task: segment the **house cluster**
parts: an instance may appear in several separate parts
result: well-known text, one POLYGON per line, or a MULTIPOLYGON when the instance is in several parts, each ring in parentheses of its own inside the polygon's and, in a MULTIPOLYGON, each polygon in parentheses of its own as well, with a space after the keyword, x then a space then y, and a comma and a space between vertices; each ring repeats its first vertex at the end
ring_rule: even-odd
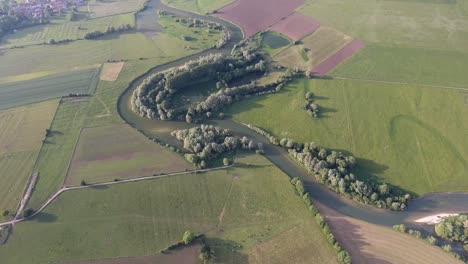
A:
POLYGON ((12 9, 15 14, 32 18, 41 18, 48 17, 55 14, 65 11, 69 8, 73 8, 75 6, 81 6, 86 5, 86 0, 27 0, 22 3, 18 3, 15 1, 12 2, 12 9))

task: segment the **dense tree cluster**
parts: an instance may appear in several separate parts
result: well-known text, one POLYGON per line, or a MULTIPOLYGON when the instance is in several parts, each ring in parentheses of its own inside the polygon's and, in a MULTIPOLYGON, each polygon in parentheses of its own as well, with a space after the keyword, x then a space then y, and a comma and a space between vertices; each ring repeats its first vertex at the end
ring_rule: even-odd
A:
POLYGON ((389 208, 393 210, 405 210, 407 201, 411 196, 408 194, 403 195, 398 191, 393 189, 385 183, 378 185, 358 180, 351 172, 356 163, 355 157, 350 156, 346 156, 340 152, 330 151, 318 146, 314 143, 297 143, 290 139, 280 139, 280 145, 288 149, 289 153, 293 157, 311 174, 321 183, 325 185, 334 191, 356 201, 374 205, 380 208, 389 208))
POLYGON ((107 34, 111 34, 114 33, 127 31, 132 29, 132 26, 129 24, 125 24, 127 25, 122 25, 116 28, 112 26, 108 27, 104 32, 100 31, 95 31, 89 32, 84 35, 84 38, 88 40, 97 38, 107 34))
POLYGON ((435 226, 435 231, 437 235, 444 239, 457 242, 463 242, 468 249, 468 215, 464 214, 460 214, 462 215, 457 215, 445 217, 438 223, 435 226))
POLYGON ((183 143, 183 148, 189 152, 185 156, 188 161, 200 168, 206 168, 206 161, 217 157, 225 153, 237 150, 238 149, 253 150, 257 150, 261 145, 254 143, 254 141, 246 137, 241 138, 233 136, 229 130, 210 125, 202 125, 189 129, 172 131, 174 132, 170 133, 183 143))
MULTIPOLYGON (((41 19, 34 19, 19 15, 13 14, 9 12, 6 6, 2 5, 1 7, 0 5, 0 38, 4 36, 9 33, 12 33, 14 30, 38 24, 46 23, 46 21, 41 19)), ((3 3, 7 1, 2 2, 3 3)))
POLYGON ((314 103, 313 104, 314 98, 314 94, 310 92, 307 92, 305 96, 306 102, 304 106, 304 109, 307 111, 308 115, 314 118, 318 118, 320 110, 318 105, 314 103))
POLYGON ((303 183, 298 177, 291 179, 291 183, 295 188, 296 192, 302 200, 308 207, 310 212, 313 214, 323 233, 326 237, 328 242, 332 245, 334 249, 337 254, 337 257, 340 263, 345 264, 351 264, 351 258, 348 252, 342 248, 338 241, 337 241, 332 233, 330 228, 328 224, 322 216, 318 211, 318 210, 312 202, 309 193, 305 191, 303 183))

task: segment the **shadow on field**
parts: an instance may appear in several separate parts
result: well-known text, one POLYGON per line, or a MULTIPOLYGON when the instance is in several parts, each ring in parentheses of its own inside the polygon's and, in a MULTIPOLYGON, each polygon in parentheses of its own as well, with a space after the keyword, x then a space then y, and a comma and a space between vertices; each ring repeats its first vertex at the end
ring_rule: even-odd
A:
POLYGON ((335 113, 338 111, 334 108, 331 108, 327 107, 319 106, 320 108, 319 119, 322 118, 329 118, 332 116, 327 113, 335 113))
POLYGON ((100 185, 98 186, 90 186, 91 189, 98 190, 104 190, 110 188, 106 185, 100 185))
POLYGON ((39 212, 33 219, 34 221, 42 223, 48 223, 55 222, 57 220, 57 216, 55 215, 43 212, 39 212))
POLYGON ((205 242, 210 248, 214 250, 214 252, 216 263, 228 263, 243 264, 249 263, 248 256, 239 251, 243 250, 241 245, 233 241, 220 239, 221 238, 210 238, 206 237, 205 242))
POLYGON ((240 168, 248 168, 250 169, 261 168, 274 166, 272 164, 268 164, 262 165, 257 164, 241 163, 237 163, 236 162, 235 167, 240 168))

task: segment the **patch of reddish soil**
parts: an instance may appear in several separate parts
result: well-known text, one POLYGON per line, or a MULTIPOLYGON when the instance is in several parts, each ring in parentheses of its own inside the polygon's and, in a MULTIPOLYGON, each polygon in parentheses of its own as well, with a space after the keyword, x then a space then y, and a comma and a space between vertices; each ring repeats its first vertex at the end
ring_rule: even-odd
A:
POLYGON ((353 40, 348 44, 337 52, 328 58, 312 69, 312 73, 316 75, 325 75, 344 61, 356 53, 365 46, 364 42, 360 40, 353 40))
POLYGON ((296 8, 304 4, 304 0, 238 0, 233 3, 219 10, 216 16, 218 16, 234 23, 241 27, 247 37, 251 36, 260 31, 267 29, 276 23, 292 14, 296 8))
POLYGON ((301 39, 307 35, 311 34, 320 27, 320 23, 317 21, 296 12, 293 13, 293 14, 275 24, 270 28, 271 30, 285 35, 289 37, 295 41, 301 39))
POLYGON ((119 258, 109 259, 69 262, 66 264, 172 264, 176 263, 191 264, 195 264, 199 263, 198 257, 199 253, 200 246, 196 244, 191 246, 176 250, 166 253, 155 256, 145 256, 137 257, 119 258))

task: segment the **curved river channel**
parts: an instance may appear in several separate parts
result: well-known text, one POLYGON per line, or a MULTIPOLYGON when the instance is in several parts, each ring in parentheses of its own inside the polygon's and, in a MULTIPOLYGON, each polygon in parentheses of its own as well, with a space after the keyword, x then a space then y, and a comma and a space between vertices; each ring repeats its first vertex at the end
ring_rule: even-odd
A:
MULTIPOLYGON (((285 150, 269 143, 267 139, 244 126, 231 120, 218 120, 207 122, 228 129, 238 135, 245 135, 264 144, 265 156, 279 168, 292 177, 298 177, 302 179, 314 202, 321 206, 327 207, 345 215, 379 225, 388 226, 403 223, 411 227, 425 230, 427 232, 432 232, 432 227, 426 224, 415 223, 414 220, 427 216, 442 213, 461 213, 468 212, 468 193, 439 193, 429 194, 419 198, 411 200, 406 211, 400 212, 378 209, 374 207, 358 203, 339 196, 318 183, 304 169, 299 166, 290 158, 285 150)), ((147 75, 181 65, 190 60, 212 53, 220 53, 229 54, 235 43, 239 42, 243 37, 242 31, 235 25, 216 17, 201 15, 173 8, 160 3, 160 0, 150 0, 145 10, 137 14, 137 27, 155 30, 159 30, 156 13, 157 9, 165 10, 179 16, 197 18, 222 24, 230 30, 232 35, 231 41, 222 49, 211 49, 158 66, 131 82, 129 86, 120 97, 118 103, 118 110, 121 117, 129 124, 149 137, 155 137, 169 144, 180 147, 180 143, 175 138, 170 136, 170 132, 177 129, 183 129, 195 126, 184 122, 153 120, 140 117, 131 110, 130 102, 131 94, 147 75), (147 23, 154 23, 153 27, 147 23), (151 16, 151 22, 147 18, 151 16)))

